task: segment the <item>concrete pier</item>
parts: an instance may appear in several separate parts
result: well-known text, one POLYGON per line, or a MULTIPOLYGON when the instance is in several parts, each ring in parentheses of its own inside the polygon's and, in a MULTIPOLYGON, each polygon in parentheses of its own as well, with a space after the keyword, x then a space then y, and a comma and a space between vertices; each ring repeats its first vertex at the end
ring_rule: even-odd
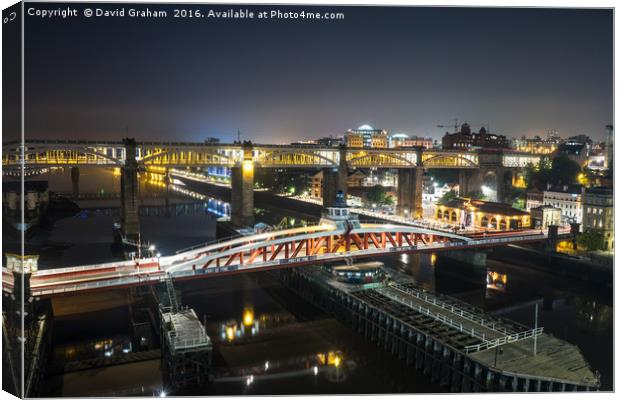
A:
POLYGON ((404 363, 424 372, 432 380, 454 392, 550 391, 597 390, 599 380, 577 347, 541 332, 536 335, 539 345, 537 355, 532 354, 533 338, 523 334, 531 331, 518 323, 495 317, 458 300, 423 290, 411 284, 373 284, 353 288, 329 281, 325 272, 318 267, 304 267, 280 271, 282 281, 298 294, 336 316, 341 321, 376 345, 400 358, 404 363))
POLYGON ((479 269, 486 270, 486 264, 487 254, 485 251, 475 250, 455 250, 451 251, 441 252, 437 254, 437 258, 443 258, 452 261, 456 261, 460 264, 463 264, 469 267, 473 267, 475 269, 479 269))
POLYGON ((237 165, 231 169, 231 184, 232 188, 231 199, 231 223, 238 227, 254 226, 254 165, 252 159, 252 147, 251 142, 244 142, 243 153, 244 151, 244 159, 241 165, 237 165))
POLYGON ((348 168, 346 160, 346 147, 340 147, 340 159, 338 167, 323 168, 322 195, 323 193, 323 208, 333 205, 336 200, 336 195, 339 191, 343 193, 346 200, 347 192, 347 188, 348 168))
POLYGON ((127 138, 123 140, 126 151, 126 157, 125 164, 121 169, 121 204, 122 226, 123 233, 125 237, 131 240, 137 240, 140 228, 139 218, 138 179, 138 167, 136 157, 136 143, 134 139, 127 138))
POLYGON ((462 197, 474 191, 480 191, 482 184, 482 172, 478 169, 468 170, 470 169, 459 169, 459 195, 462 197))
POLYGON ((79 180, 80 172, 78 167, 71 167, 71 172, 72 190, 72 194, 74 199, 77 199, 79 196, 79 180))
POLYGON ((397 215, 404 217, 422 218, 423 214, 422 201, 422 195, 423 167, 416 167, 414 168, 403 168, 398 171, 397 200, 397 215))

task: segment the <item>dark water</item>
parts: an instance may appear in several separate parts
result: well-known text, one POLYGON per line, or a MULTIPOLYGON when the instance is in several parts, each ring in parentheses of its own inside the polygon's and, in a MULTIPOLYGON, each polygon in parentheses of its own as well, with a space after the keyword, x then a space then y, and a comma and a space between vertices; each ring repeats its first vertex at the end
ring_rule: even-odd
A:
MULTIPOLYGON (((205 392, 184 394, 283 394, 423 392, 443 391, 426 377, 366 342, 338 323, 285 289, 268 272, 249 275, 200 280, 180 284, 183 304, 193 308, 201 318, 206 318, 208 331, 215 344, 216 382, 205 392), (334 359, 339 358, 339 367, 334 367, 334 359), (321 367, 315 376, 314 366, 321 367)), ((473 304, 530 326, 534 326, 534 303, 539 303, 539 326, 558 337, 578 345, 591 366, 600 372, 604 390, 612 390, 613 309, 610 295, 583 286, 578 282, 489 260, 487 273, 470 273, 446 266, 435 255, 403 255, 380 258, 388 267, 410 275, 420 284, 430 289, 460 298, 473 304)), ((113 257, 111 224, 115 216, 108 212, 91 210, 85 215, 79 215, 58 221, 51 229, 37 233, 29 241, 40 249, 42 265, 57 266, 108 261, 113 257)), ((126 308, 116 309, 69 318, 60 318, 56 321, 54 338, 55 358, 62 359, 72 347, 72 358, 100 356, 111 347, 118 351, 127 348, 129 317, 126 308), (94 348, 103 341, 112 341, 112 346, 94 348)), ((199 210, 171 216, 150 216, 141 218, 143 239, 155 243, 163 254, 213 239, 215 217, 199 210)), ((285 215, 265 210, 259 219, 271 224, 279 222, 285 215)))

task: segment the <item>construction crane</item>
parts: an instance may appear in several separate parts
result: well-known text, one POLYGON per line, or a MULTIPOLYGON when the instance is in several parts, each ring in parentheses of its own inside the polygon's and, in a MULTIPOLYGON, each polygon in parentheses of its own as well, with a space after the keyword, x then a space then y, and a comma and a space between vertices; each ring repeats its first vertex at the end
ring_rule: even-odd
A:
MULTIPOLYGON (((454 124, 455 125, 444 125, 442 124, 436 126, 439 128, 454 128, 454 132, 458 132, 459 131, 459 127, 458 120, 456 117, 454 120, 453 118, 454 124)), ((488 132, 490 132, 489 123, 483 124, 473 124, 468 122, 464 122, 467 123, 470 127, 475 126, 480 126, 481 128, 485 127, 488 132)))
MULTIPOLYGON (((454 132, 457 132, 458 130, 458 120, 459 119, 455 118, 453 119, 454 123, 453 128, 454 126, 454 132)), ((436 126, 439 128, 450 128, 453 126, 451 125, 446 125, 440 124, 436 126)))

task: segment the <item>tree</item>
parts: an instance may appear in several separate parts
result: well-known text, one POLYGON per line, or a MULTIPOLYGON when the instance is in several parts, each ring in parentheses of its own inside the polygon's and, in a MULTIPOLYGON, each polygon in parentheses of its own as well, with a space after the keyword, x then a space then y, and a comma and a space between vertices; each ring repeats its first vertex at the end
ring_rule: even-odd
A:
POLYGON ((557 185, 573 184, 578 182, 578 177, 581 172, 581 168, 579 164, 569 158, 565 153, 552 159, 550 163, 543 159, 538 165, 529 165, 525 167, 525 178, 528 189, 536 187, 540 190, 545 190, 548 184, 557 185))
POLYGON ((577 246, 584 248, 588 251, 593 251, 603 249, 605 245, 604 239, 604 235, 602 231, 598 229, 590 229, 585 232, 581 233, 577 238, 577 246))
POLYGON ((443 195, 439 201, 440 203, 444 203, 454 199, 457 198, 457 194, 454 190, 450 190, 443 195))
POLYGON ((535 188, 542 189, 546 188, 546 186, 549 180, 549 173, 550 167, 549 163, 545 164, 542 159, 538 165, 529 164, 525 167, 524 176, 526 183, 527 188, 530 189, 535 188))
POLYGON ((570 159, 567 155, 563 154, 552 159, 552 165, 549 176, 551 183, 555 185, 570 184, 577 183, 579 174, 581 170, 580 164, 570 159))
POLYGON ((381 185, 375 185, 369 189, 366 195, 366 200, 367 198, 368 203, 380 205, 388 204, 386 202, 386 198, 392 198, 387 196, 385 188, 381 185))
POLYGON ((474 200, 486 200, 487 198, 483 193, 481 190, 475 190, 468 193, 467 193, 466 197, 467 197, 474 200))

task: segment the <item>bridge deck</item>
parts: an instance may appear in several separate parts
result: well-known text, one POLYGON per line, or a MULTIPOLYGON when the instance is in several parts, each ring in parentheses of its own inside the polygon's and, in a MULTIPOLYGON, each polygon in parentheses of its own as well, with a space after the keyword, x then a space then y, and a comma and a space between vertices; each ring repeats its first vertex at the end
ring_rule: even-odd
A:
MULTIPOLYGON (((528 329, 515 323, 494 317, 454 299, 449 299, 443 296, 428 293, 409 285, 399 285, 360 291, 353 293, 355 297, 401 321, 433 336, 447 344, 461 350, 468 346, 479 344, 484 342, 479 335, 484 334, 486 340, 499 338, 528 329), (409 294, 398 289, 412 289, 409 294), (426 298, 415 294, 424 293, 426 298), (475 315, 473 319, 469 318, 471 314, 475 315), (463 329, 459 329, 462 323, 463 329)), ((598 385, 598 379, 581 353, 578 347, 547 334, 537 336, 537 356, 533 355, 533 338, 512 342, 494 348, 468 353, 469 357, 480 363, 506 372, 537 377, 544 377, 552 380, 576 383, 581 385, 594 386, 598 385), (496 351, 498 360, 495 365, 496 351)))
MULTIPOLYGON (((537 338, 537 355, 533 357, 533 339, 528 339, 518 342, 511 343, 501 346, 502 353, 498 354, 496 368, 516 373, 536 376, 547 377, 553 379, 574 382, 579 382, 585 385, 597 386, 598 379, 581 353, 578 347, 567 342, 558 339, 548 334, 543 334, 537 338)), ((496 349, 490 349, 470 354, 471 358, 479 362, 492 366, 495 361, 495 355, 496 349)))

